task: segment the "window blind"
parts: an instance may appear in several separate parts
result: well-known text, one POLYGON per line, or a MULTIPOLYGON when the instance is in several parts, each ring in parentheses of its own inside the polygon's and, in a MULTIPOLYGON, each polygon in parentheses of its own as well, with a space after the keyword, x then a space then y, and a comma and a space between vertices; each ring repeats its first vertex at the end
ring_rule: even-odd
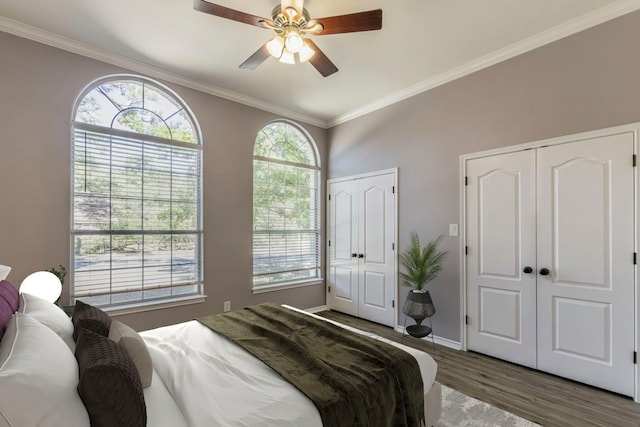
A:
POLYGON ((127 304, 170 297, 201 294, 202 280, 202 243, 200 178, 201 174, 201 147, 196 144, 177 143, 163 138, 140 136, 107 128, 101 132, 98 126, 81 124, 74 126, 73 143, 73 208, 72 241, 74 266, 72 296, 97 305, 127 304))
POLYGON ((297 282, 320 277, 320 250, 319 201, 319 171, 317 167, 272 161, 262 158, 254 158, 254 204, 253 257, 254 290, 278 283, 297 282))

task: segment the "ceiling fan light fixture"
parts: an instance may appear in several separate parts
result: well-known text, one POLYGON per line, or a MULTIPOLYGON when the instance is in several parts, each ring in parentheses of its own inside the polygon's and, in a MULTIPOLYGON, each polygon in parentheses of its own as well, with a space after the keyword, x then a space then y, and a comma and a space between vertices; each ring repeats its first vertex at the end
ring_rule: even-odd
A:
POLYGON ((328 77, 339 70, 316 44, 310 38, 303 38, 310 33, 325 35, 360 32, 382 29, 382 9, 378 9, 341 15, 325 17, 318 20, 312 20, 308 11, 304 6, 304 0, 280 0, 273 8, 269 19, 243 12, 214 3, 210 0, 194 0, 193 5, 195 10, 222 18, 259 27, 273 30, 276 34, 238 66, 243 69, 255 69, 272 55, 282 63, 294 64, 307 61, 324 77, 328 77))
POLYGON ((295 64, 295 55, 286 48, 282 51, 282 54, 279 59, 280 62, 287 64, 295 64))
POLYGON ((280 58, 282 56, 285 45, 285 41, 282 37, 278 35, 271 40, 266 44, 267 49, 272 56, 276 58, 280 58))
POLYGON ((302 47, 298 53, 300 62, 305 62, 309 60, 315 53, 315 51, 305 42, 302 47))
POLYGON ((292 53, 298 53, 302 49, 305 44, 302 37, 300 35, 297 30, 290 30, 287 34, 284 43, 286 48, 292 53))

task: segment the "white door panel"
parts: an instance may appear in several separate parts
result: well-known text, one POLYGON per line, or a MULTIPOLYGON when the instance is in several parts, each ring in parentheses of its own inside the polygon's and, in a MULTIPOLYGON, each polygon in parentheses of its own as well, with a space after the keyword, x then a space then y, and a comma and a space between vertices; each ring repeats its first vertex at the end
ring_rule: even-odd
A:
POLYGON ((490 276, 515 279, 519 278, 519 252, 518 248, 521 222, 519 207, 521 194, 521 171, 493 170, 485 175, 477 177, 478 191, 478 219, 480 227, 478 231, 479 255, 479 274, 486 277, 490 276))
POLYGON ((333 272, 332 277, 333 286, 335 297, 342 300, 346 303, 352 303, 355 301, 354 294, 354 286, 355 280, 353 277, 353 268, 332 267, 333 272))
POLYGON ((538 275, 538 368, 626 395, 633 395, 634 391, 634 268, 633 262, 634 240, 634 177, 631 159, 633 152, 633 135, 628 133, 538 149, 538 267, 550 270, 548 275, 538 275))
POLYGON ((485 287, 479 287, 479 331, 481 335, 509 341, 516 343, 521 343, 521 338, 520 321, 522 304, 520 300, 521 292, 485 287), (495 313, 501 313, 497 317, 495 313))
POLYGON ((359 180, 360 208, 360 221, 359 246, 363 249, 360 261, 359 289, 360 301, 359 312, 361 317, 372 321, 390 326, 395 326, 393 302, 395 290, 395 255, 392 245, 395 238, 395 196, 393 190, 395 179, 393 174, 385 174, 359 180))
POLYGON ((334 231, 333 248, 334 260, 339 260, 347 262, 351 261, 351 256, 353 249, 358 243, 353 241, 354 224, 353 220, 354 214, 354 208, 357 207, 354 193, 355 189, 351 188, 353 186, 343 186, 346 188, 340 188, 335 195, 334 208, 334 231))
POLYGON ((528 265, 535 271, 535 195, 534 187, 535 171, 535 155, 531 150, 467 161, 467 240, 469 251, 467 258, 467 311, 469 320, 467 328, 468 345, 470 349, 532 367, 536 366, 536 319, 535 274, 523 274, 523 268, 528 265))
POLYGON ((552 297, 552 305, 553 315, 555 319, 556 329, 552 331, 553 337, 553 348, 556 353, 583 360, 602 363, 611 363, 612 338, 611 331, 611 304, 587 301, 580 299, 557 297, 552 297), (574 324, 579 324, 584 331, 576 333, 574 324))
POLYGON ((357 250, 358 241, 357 218, 357 183, 350 181, 333 183, 329 184, 329 191, 333 198, 329 206, 329 224, 328 237, 330 244, 328 248, 328 268, 329 274, 328 283, 332 290, 329 294, 329 305, 334 309, 353 315, 358 315, 358 258, 352 256, 357 250))
POLYGON ((387 307, 386 298, 387 285, 386 281, 387 275, 386 273, 370 272, 366 272, 363 276, 363 306, 383 310, 387 307))
MULTIPOLYGON (((360 212, 360 221, 361 231, 360 246, 365 257, 365 262, 369 263, 386 264, 386 241, 387 235, 386 230, 388 226, 386 219, 388 200, 387 189, 379 184, 385 184, 384 176, 379 179, 372 178, 360 183, 360 195, 361 199, 360 204, 363 208, 360 212)), ((393 181, 389 186, 388 191, 390 194, 393 181)))
POLYGON ((394 318, 395 310, 393 304, 396 288, 396 264, 394 247, 396 223, 395 214, 395 174, 389 173, 369 177, 329 183, 329 193, 331 197, 328 216, 329 228, 328 266, 329 304, 332 309, 390 326, 395 326, 394 318))

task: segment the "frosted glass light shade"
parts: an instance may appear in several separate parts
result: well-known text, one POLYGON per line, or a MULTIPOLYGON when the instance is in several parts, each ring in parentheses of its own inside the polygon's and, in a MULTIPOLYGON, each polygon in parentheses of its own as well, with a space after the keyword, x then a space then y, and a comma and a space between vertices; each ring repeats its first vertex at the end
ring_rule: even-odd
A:
POLYGON ((276 58, 280 58, 283 52, 284 47, 285 43, 284 39, 280 36, 276 36, 266 44, 267 49, 272 56, 276 58))
POLYGON ((45 271, 38 271, 27 276, 22 282, 19 289, 20 293, 30 294, 46 300, 52 303, 56 302, 60 297, 62 289, 62 284, 55 274, 45 271))
POLYGON ((285 47, 292 53, 296 53, 300 51, 303 47, 305 45, 301 36, 296 32, 290 32, 287 36, 285 40, 285 47))
POLYGON ((299 58, 300 62, 305 62, 309 60, 315 53, 315 51, 305 43, 304 44, 302 48, 299 52, 299 58))
POLYGON ((285 48, 283 51, 281 56, 279 60, 280 62, 288 64, 295 64, 295 58, 294 54, 287 49, 285 48))

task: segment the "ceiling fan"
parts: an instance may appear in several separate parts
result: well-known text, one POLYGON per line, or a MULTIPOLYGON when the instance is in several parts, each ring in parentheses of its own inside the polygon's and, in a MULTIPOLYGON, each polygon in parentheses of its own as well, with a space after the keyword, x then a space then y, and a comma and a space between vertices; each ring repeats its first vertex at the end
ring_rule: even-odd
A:
POLYGON ((277 35, 262 46, 244 62, 239 67, 245 69, 255 69, 270 56, 277 58, 281 62, 290 64, 309 61, 325 78, 339 70, 311 39, 304 36, 308 34, 325 35, 376 30, 382 29, 382 13, 381 9, 310 20, 309 12, 303 7, 303 0, 284 0, 272 10, 272 19, 267 19, 208 2, 204 0, 194 0, 194 9, 206 13, 243 23, 274 30, 277 35))

